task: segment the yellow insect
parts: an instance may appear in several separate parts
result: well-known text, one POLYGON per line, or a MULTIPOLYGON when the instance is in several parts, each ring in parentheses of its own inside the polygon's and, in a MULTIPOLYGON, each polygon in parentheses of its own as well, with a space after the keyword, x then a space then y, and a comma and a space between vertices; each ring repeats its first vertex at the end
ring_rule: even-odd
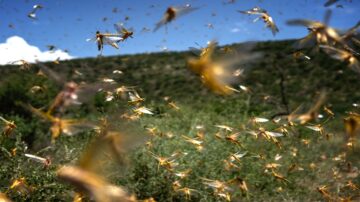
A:
POLYGON ((145 101, 145 99, 141 97, 140 96, 136 91, 131 91, 133 92, 128 92, 129 100, 128 102, 131 104, 137 105, 138 104, 145 101))
POLYGON ((283 181, 289 183, 291 182, 285 178, 285 177, 278 173, 277 173, 272 169, 271 171, 273 176, 277 179, 281 181, 283 181))
POLYGON ((229 135, 228 134, 225 138, 225 140, 226 140, 232 143, 241 147, 241 144, 239 140, 238 139, 238 135, 239 137, 240 133, 234 133, 229 135))
POLYGON ((259 20, 261 18, 264 22, 265 23, 267 28, 268 28, 273 32, 271 33, 275 36, 278 31, 279 33, 279 30, 271 16, 270 16, 266 10, 262 9, 259 7, 255 7, 251 9, 246 11, 237 11, 243 14, 254 15, 259 15, 261 16, 257 18, 253 21, 255 22, 259 20))
POLYGON ((232 162, 236 161, 240 162, 240 159, 247 155, 249 153, 246 151, 242 153, 238 152, 230 155, 229 160, 232 162))
POLYGON ((160 166, 163 167, 168 170, 171 171, 179 164, 174 160, 178 157, 179 157, 180 153, 177 152, 173 154, 169 157, 162 157, 158 156, 151 152, 149 152, 152 156, 154 158, 158 161, 158 170, 160 166))
POLYGON ((335 29, 327 25, 331 15, 331 11, 329 10, 328 10, 325 15, 324 20, 323 22, 314 21, 301 19, 296 19, 287 21, 288 26, 289 25, 298 26, 305 26, 309 30, 309 34, 305 37, 296 43, 296 48, 300 48, 299 49, 308 47, 312 47, 316 44, 328 45, 332 45, 335 43, 340 44, 344 44, 342 39, 335 29))
POLYGON ((26 194, 30 194, 30 193, 33 189, 32 187, 28 185, 25 178, 23 177, 16 179, 12 181, 12 183, 9 188, 8 191, 13 190, 17 191, 19 193, 24 195, 26 194))
POLYGON ((73 202, 83 202, 84 196, 83 194, 76 192, 74 198, 73 197, 73 202))
POLYGON ((151 115, 155 114, 148 108, 143 106, 139 107, 138 107, 133 110, 137 115, 141 115, 146 114, 151 115))
MULTIPOLYGON (((229 95, 235 92, 239 92, 239 90, 232 87, 239 82, 239 78, 234 74, 235 70, 233 69, 235 68, 240 71, 238 65, 242 65, 251 61, 260 56, 260 54, 237 53, 236 55, 230 55, 226 56, 213 60, 213 56, 217 42, 213 41, 208 42, 208 46, 202 49, 199 58, 190 58, 187 62, 189 67, 194 73, 199 75, 204 85, 214 92, 221 95, 229 95)), ((248 45, 243 49, 247 48, 249 49, 252 45, 248 45)))
POLYGON ((233 183, 237 184, 241 191, 247 193, 249 191, 246 181, 241 178, 237 177, 235 178, 234 179, 229 181, 229 183, 233 183))
POLYGON ((11 202, 11 200, 4 194, 0 192, 0 202, 11 202))
POLYGON ((199 191, 194 189, 191 189, 187 187, 183 187, 183 188, 176 189, 176 192, 180 192, 184 194, 185 196, 185 198, 188 202, 188 200, 191 200, 191 195, 194 193, 199 193, 199 191))
POLYGON ((125 85, 121 86, 115 89, 115 91, 114 91, 116 94, 117 95, 124 99, 127 97, 127 93, 134 90, 133 87, 123 86, 125 85))
POLYGON ((331 117, 334 117, 335 115, 335 113, 329 108, 325 106, 323 107, 325 108, 323 108, 326 113, 331 117))
POLYGON ((125 28, 123 24, 121 23, 116 23, 118 24, 114 24, 114 26, 117 31, 117 32, 121 34, 121 39, 122 37, 121 41, 125 41, 126 39, 130 37, 131 38, 133 38, 133 31, 131 31, 125 28))
POLYGON ((11 62, 11 64, 13 64, 20 65, 20 69, 23 70, 29 70, 31 67, 30 63, 24 60, 19 60, 17 61, 11 62))
POLYGON ((355 137, 360 131, 360 114, 359 114, 352 112, 345 118, 344 117, 344 122, 345 130, 348 136, 350 142, 353 142, 355 138, 355 137))
POLYGON ((265 165, 265 168, 270 169, 275 169, 281 166, 281 164, 275 163, 269 163, 265 165))
POLYGON ((265 123, 269 121, 269 119, 260 117, 254 117, 250 119, 251 122, 255 124, 256 123, 265 123))
POLYGON ((172 108, 178 111, 179 110, 181 109, 174 103, 176 102, 171 101, 173 102, 169 102, 168 105, 172 108))
POLYGON ((55 117, 47 113, 41 111, 29 105, 24 106, 31 111, 31 112, 45 120, 51 123, 50 132, 51 130, 52 137, 52 141, 55 141, 56 137, 57 139, 61 133, 63 133, 69 135, 73 135, 85 129, 88 129, 95 128, 96 125, 87 121, 83 120, 73 119, 64 119, 57 117, 55 117))
POLYGON ((359 186, 355 184, 350 180, 349 180, 346 185, 348 187, 352 190, 354 191, 359 190, 360 190, 359 186))
POLYGON ((240 167, 234 163, 227 159, 224 159, 223 162, 224 162, 224 166, 225 170, 230 171, 234 169, 240 169, 240 167))
POLYGON ((231 90, 231 84, 235 81, 234 77, 225 64, 214 62, 211 58, 213 53, 216 46, 216 43, 213 41, 208 44, 208 46, 203 49, 200 55, 200 58, 198 59, 193 58, 188 60, 188 64, 190 69, 201 77, 203 83, 209 88, 217 94, 228 95, 233 93, 233 90, 231 90))
MULTIPOLYGON (((98 51, 100 51, 100 56, 102 53, 104 45, 109 45, 117 49, 119 49, 119 47, 118 43, 124 40, 123 39, 121 36, 123 34, 119 33, 114 33, 116 34, 110 33, 101 33, 100 31, 96 31, 95 37, 93 38, 87 39, 87 41, 94 41, 97 43, 98 51)), ((116 25, 115 28, 117 28, 116 25)))
POLYGON ((318 125, 312 125, 304 126, 307 128, 314 131, 319 132, 322 136, 324 133, 324 129, 322 125, 320 124, 316 124, 318 125))
POLYGON ((229 187, 227 182, 223 182, 218 180, 214 180, 203 178, 202 177, 203 183, 203 184, 208 186, 214 190, 214 194, 221 198, 223 198, 227 201, 231 201, 231 196, 229 192, 233 190, 229 187))
POLYGON ((229 126, 225 125, 214 125, 218 128, 226 130, 224 131, 232 132, 233 130, 233 128, 229 126))
POLYGON ((203 141, 199 140, 199 138, 191 138, 187 136, 183 135, 182 136, 185 140, 186 141, 194 145, 198 151, 202 151, 203 149, 203 141))
POLYGON ((4 121, 5 127, 4 125, 2 133, 6 136, 10 136, 15 129, 16 129, 16 125, 15 125, 14 121, 9 121, 4 118, 0 116, 0 119, 3 123, 4 121))
POLYGON ((116 161, 122 166, 126 163, 124 156, 126 152, 137 146, 139 142, 143 140, 142 136, 135 134, 128 135, 112 129, 112 126, 105 120, 102 124, 98 135, 85 151, 81 158, 77 166, 62 166, 57 172, 57 176, 62 180, 74 186, 80 192, 76 196, 85 194, 89 196, 94 200, 98 202, 110 202, 117 201, 132 202, 137 201, 135 197, 128 194, 123 187, 116 186, 108 182, 104 175, 109 176, 109 172, 113 167, 113 162, 116 161))
POLYGON ((301 114, 297 114, 297 112, 299 109, 299 108, 297 109, 288 116, 288 121, 289 123, 293 123, 294 121, 298 121, 301 123, 299 124, 304 124, 310 121, 317 119, 319 114, 319 110, 325 101, 326 97, 326 93, 324 92, 325 91, 321 92, 317 101, 306 113, 301 114))
POLYGON ((45 90, 45 88, 40 86, 34 85, 36 86, 34 86, 30 88, 30 92, 34 94, 38 92, 44 92, 45 90))
POLYGON ((130 202, 134 202, 137 200, 133 197, 129 196, 127 192, 123 188, 110 184, 104 179, 96 174, 81 168, 73 166, 65 166, 60 168, 57 172, 57 176, 61 179, 72 184, 85 193, 93 197, 95 201, 100 202, 108 202, 117 201, 130 202))
POLYGON ((180 172, 176 172, 173 174, 181 179, 185 179, 184 178, 188 177, 191 172, 191 169, 187 169, 187 170, 180 172))
POLYGON ((324 186, 317 187, 317 190, 325 199, 330 200, 332 199, 332 197, 328 190, 326 185, 324 186))
POLYGON ((356 56, 355 56, 353 52, 344 49, 340 49, 325 45, 320 45, 319 47, 332 58, 346 63, 351 70, 358 72, 356 73, 360 73, 360 63, 356 56))

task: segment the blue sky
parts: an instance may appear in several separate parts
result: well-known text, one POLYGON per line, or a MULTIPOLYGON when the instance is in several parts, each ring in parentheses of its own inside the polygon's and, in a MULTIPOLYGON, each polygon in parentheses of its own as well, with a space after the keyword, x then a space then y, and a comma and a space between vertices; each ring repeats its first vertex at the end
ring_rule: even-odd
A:
MULTIPOLYGON (((195 43, 204 44, 208 41, 214 39, 218 40, 220 44, 226 44, 251 40, 277 40, 303 37, 307 32, 305 28, 288 26, 284 23, 289 19, 300 18, 322 20, 326 8, 322 7, 326 0, 237 0, 232 4, 223 4, 226 0, 192 0, 187 1, 179 0, 166 1, 162 0, 100 0, 96 1, 88 0, 0 0, 0 44, 5 42, 7 38, 15 35, 23 38, 30 44, 37 47, 42 51, 47 50, 46 45, 51 44, 55 45, 59 48, 69 50, 71 55, 77 57, 96 57, 98 53, 95 43, 87 42, 86 39, 94 36, 96 30, 114 32, 113 23, 122 22, 128 27, 134 27, 134 38, 120 44, 120 51, 106 45, 103 55, 113 55, 159 51, 164 45, 171 50, 185 50, 192 46, 196 46, 195 43), (143 27, 153 29, 155 25, 161 18, 167 7, 173 5, 184 5, 188 3, 199 9, 180 18, 170 24, 167 33, 163 27, 156 32, 141 33, 143 27), (241 14, 235 10, 247 10, 255 6, 259 6, 267 10, 279 27, 280 32, 274 37, 269 30, 265 29, 262 21, 252 22, 254 17, 241 14), (38 20, 33 20, 27 17, 34 4, 41 4, 45 8, 37 12, 38 20), (209 23, 213 24, 214 29, 210 29, 205 25, 209 23), (8 28, 9 24, 13 24, 15 28, 8 28), (117 13, 112 12, 113 8, 117 8, 117 13), (124 20, 126 16, 130 17, 128 21, 124 20), (102 21, 105 16, 107 21, 102 21), (212 16, 213 12, 217 16, 212 16)), ((336 28, 345 29, 354 25, 360 18, 360 1, 355 0, 351 3, 345 0, 338 1, 344 8, 331 7, 333 11, 330 25, 336 28)))

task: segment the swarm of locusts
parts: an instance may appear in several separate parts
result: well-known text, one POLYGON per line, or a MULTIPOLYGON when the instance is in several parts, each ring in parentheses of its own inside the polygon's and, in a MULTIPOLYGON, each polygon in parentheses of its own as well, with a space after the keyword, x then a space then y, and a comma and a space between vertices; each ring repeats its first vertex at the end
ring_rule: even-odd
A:
MULTIPOLYGON (((202 120, 195 120, 185 127, 190 128, 186 134, 175 131, 166 131, 167 126, 157 121, 163 118, 169 119, 173 116, 180 116, 184 120, 186 107, 167 95, 162 101, 166 104, 159 107, 146 97, 138 86, 132 86, 122 83, 118 78, 127 74, 117 69, 106 77, 97 78, 97 81, 88 82, 70 79, 43 63, 30 64, 24 60, 14 61, 21 66, 22 71, 38 68, 38 77, 44 77, 57 85, 58 90, 50 103, 44 106, 37 106, 24 102, 16 104, 24 109, 47 128, 47 144, 44 150, 54 150, 59 147, 58 140, 81 134, 88 134, 92 139, 80 156, 67 161, 31 151, 25 143, 18 143, 15 148, 6 149, 6 141, 21 134, 16 120, 6 116, 0 116, 1 135, 0 140, 1 151, 5 155, 2 161, 9 160, 17 169, 19 162, 12 159, 21 158, 42 172, 48 172, 57 179, 56 183, 40 184, 14 169, 11 182, 1 182, 0 191, 0 201, 11 202, 10 196, 18 196, 25 200, 37 200, 31 198, 32 194, 43 187, 50 188, 56 184, 61 184, 70 187, 71 191, 62 192, 62 196, 78 201, 112 202, 117 201, 157 201, 156 197, 150 196, 148 192, 124 185, 113 180, 125 173, 132 162, 126 157, 134 150, 142 151, 138 158, 147 158, 149 165, 142 165, 141 178, 138 183, 147 183, 151 177, 162 179, 164 184, 150 184, 171 193, 172 201, 198 201, 209 192, 212 201, 251 201, 254 189, 265 190, 270 185, 277 185, 276 189, 270 191, 274 194, 280 194, 297 186, 304 188, 305 179, 298 179, 301 173, 307 172, 315 179, 315 173, 323 172, 320 180, 316 180, 309 189, 326 201, 360 201, 360 170, 349 156, 359 151, 360 112, 355 110, 347 111, 343 117, 333 111, 328 100, 330 93, 325 89, 314 92, 312 101, 285 109, 286 113, 280 113, 273 116, 248 114, 238 126, 225 121, 202 126, 202 120), (341 142, 343 152, 334 154, 316 154, 318 159, 306 164, 300 160, 307 150, 310 150, 335 136, 331 133, 331 125, 335 119, 342 119, 345 137, 341 142), (121 109, 94 117, 75 117, 73 111, 80 111, 83 104, 90 104, 101 93, 103 101, 117 106, 121 104, 121 109), (159 144, 175 141, 177 145, 166 151, 159 144), (223 153, 208 157, 215 146, 220 147, 223 153), (328 163, 332 167, 319 171, 321 164, 328 163), (152 124, 140 125, 151 118, 157 119, 152 124), (266 153, 269 147, 277 153, 266 153), (210 162, 220 166, 210 167, 210 162), (311 133, 311 138, 302 134, 311 133)), ((250 98, 264 95, 258 95, 242 83, 242 79, 260 57, 266 57, 263 53, 253 51, 254 44, 248 44, 239 49, 226 46, 221 49, 213 39, 203 48, 193 50, 196 54, 185 61, 188 73, 195 76, 205 88, 225 99, 230 98, 236 94, 242 94, 250 98)), ((309 33, 294 44, 294 59, 313 60, 302 52, 306 47, 316 53, 321 51, 331 58, 342 62, 353 71, 360 73, 359 53, 360 45, 357 36, 360 22, 344 32, 339 31, 329 25, 331 12, 327 11, 323 22, 301 19, 287 20, 288 25, 305 27, 309 33)), ((137 37, 132 29, 125 28, 124 23, 114 23, 115 33, 96 31, 95 37, 88 40, 96 42, 98 50, 102 53, 105 44, 119 49, 120 44, 137 37)), ((183 16, 188 15, 201 9, 188 4, 183 6, 169 6, 153 30, 156 31, 183 16)), ((243 14, 260 16, 253 21, 261 19, 274 36, 280 31, 267 10, 257 6, 246 11, 237 10, 243 14)), ((31 95, 46 91, 46 86, 35 85, 28 89, 31 95)), ((32 19, 37 19, 36 12, 44 7, 36 4, 28 15, 32 19)), ((324 6, 329 7, 339 1, 327 1, 324 6)), ((73 75, 83 75, 79 70, 75 70, 73 75)), ((54 64, 61 67, 62 63, 58 60, 54 64)), ((73 151, 65 144, 66 151, 73 151)), ((223 5, 234 4, 234 0, 223 5)))

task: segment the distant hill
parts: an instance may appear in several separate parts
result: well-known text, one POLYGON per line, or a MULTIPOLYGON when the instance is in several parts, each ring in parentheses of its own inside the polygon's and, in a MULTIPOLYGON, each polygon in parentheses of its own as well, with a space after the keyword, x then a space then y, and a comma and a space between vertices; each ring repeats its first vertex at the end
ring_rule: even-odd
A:
MULTIPOLYGON (((327 91, 332 104, 337 108, 341 109, 350 103, 359 101, 360 93, 357 89, 360 84, 359 75, 351 71, 346 65, 332 59, 320 52, 307 50, 303 52, 311 57, 310 61, 295 59, 292 55, 295 51, 292 47, 294 40, 272 41, 256 43, 253 51, 262 53, 263 57, 257 60, 250 68, 246 68, 245 75, 241 77, 240 83, 251 88, 258 99, 258 95, 271 95, 273 104, 280 103, 280 87, 281 77, 283 77, 283 84, 286 96, 292 108, 302 102, 308 102, 314 99, 315 93, 322 89, 327 91)), ((177 100, 188 100, 189 96, 196 97, 200 104, 203 99, 208 99, 216 96, 203 87, 199 78, 188 69, 186 63, 187 59, 195 55, 190 51, 183 52, 167 52, 118 56, 94 58, 77 59, 61 62, 60 66, 52 63, 45 63, 51 68, 62 75, 68 80, 95 82, 104 77, 114 78, 121 85, 137 86, 142 95, 150 99, 160 99, 164 96, 169 96, 177 100), (124 73, 120 75, 112 74, 113 70, 120 70, 124 73), (74 74, 79 71, 82 75, 74 74)), ((29 71, 22 71, 15 67, 7 65, 0 68, 1 76, 0 83, 4 84, 14 77, 22 77, 29 74, 29 71)), ((233 44, 226 46, 233 50, 241 51, 244 44, 233 44)), ((0 94, 0 103, 4 103, 10 95, 0 94)), ((38 70, 34 64, 31 75, 38 70)))

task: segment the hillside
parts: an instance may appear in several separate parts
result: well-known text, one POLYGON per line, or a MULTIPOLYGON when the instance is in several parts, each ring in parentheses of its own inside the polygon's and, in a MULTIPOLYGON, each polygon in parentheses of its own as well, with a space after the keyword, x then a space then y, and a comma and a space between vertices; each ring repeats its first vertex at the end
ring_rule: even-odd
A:
MULTIPOLYGON (((238 83, 249 88, 250 92, 241 91, 229 96, 216 95, 202 85, 200 78, 187 68, 186 60, 194 54, 190 52, 168 52, 81 59, 62 62, 58 65, 51 63, 44 64, 61 75, 63 80, 90 83, 98 83, 104 78, 111 78, 117 82, 116 86, 135 86, 136 91, 145 98, 144 105, 153 111, 155 115, 144 115, 140 119, 124 124, 118 116, 132 108, 123 99, 116 99, 110 102, 105 102, 104 93, 99 92, 87 102, 79 107, 69 109, 65 114, 72 118, 82 118, 94 121, 105 116, 122 131, 121 126, 129 124, 129 128, 146 137, 141 145, 129 153, 129 166, 125 170, 121 165, 109 174, 112 184, 121 185, 140 199, 147 199, 152 197, 157 201, 214 201, 225 200, 220 191, 206 185, 206 179, 225 181, 237 179, 239 183, 230 184, 231 189, 222 192, 231 194, 231 201, 304 201, 339 200, 350 196, 354 200, 359 199, 360 191, 348 185, 350 181, 359 187, 360 183, 359 171, 360 163, 358 136, 353 148, 346 147, 346 135, 343 124, 343 118, 348 116, 348 112, 359 112, 360 94, 358 88, 360 84, 359 75, 350 70, 346 65, 330 58, 325 54, 311 50, 304 51, 312 60, 295 59, 291 45, 295 42, 291 41, 258 42, 252 51, 261 53, 262 57, 246 68, 238 83), (298 124, 292 127, 286 125, 288 132, 286 136, 275 139, 281 143, 261 137, 255 137, 246 133, 251 130, 256 132, 261 127, 269 131, 277 129, 286 123, 277 124, 271 122, 252 124, 250 120, 254 117, 264 117, 270 119, 278 114, 287 114, 302 106, 305 111, 313 106, 322 92, 326 92, 326 99, 323 105, 332 110, 336 116, 332 117, 320 107, 320 114, 324 117, 311 122, 307 126, 323 123, 324 130, 323 134, 298 124), (175 152, 188 153, 175 159, 178 165, 172 172, 159 165, 149 151, 159 156, 169 156, 175 152), (206 135, 202 140, 202 150, 187 142, 185 136, 195 138, 200 131, 206 135), (229 168, 224 161, 233 153, 247 153, 244 157, 233 162, 237 166, 229 168), (195 190, 189 199, 183 191, 174 191, 175 181, 184 186, 195 190), (179 178, 174 173, 191 169, 188 177, 179 178), (230 134, 214 125, 226 125, 234 128, 230 134), (166 96, 178 106, 179 110, 169 107, 166 96), (236 141, 229 141, 228 136, 235 132, 239 132, 236 141), (149 135, 149 128, 156 128, 156 133, 149 135), (123 74, 113 74, 113 70, 120 70, 123 74), (326 186, 326 191, 321 192, 322 186, 326 186), (241 182, 246 182, 246 188, 241 182)), ((50 144, 49 125, 23 107, 21 103, 30 104, 37 108, 47 107, 63 87, 52 80, 36 74, 40 68, 33 64, 30 70, 21 70, 16 66, 0 66, 0 115, 15 122, 17 127, 13 135, 9 136, 2 135, 0 141, 1 149, 0 192, 6 193, 12 180, 23 177, 35 188, 28 194, 19 194, 15 191, 8 191, 8 196, 14 200, 41 201, 69 201, 74 194, 73 187, 58 180, 55 174, 61 165, 76 164, 81 152, 96 134, 92 131, 85 131, 73 136, 60 135, 54 144, 50 144), (41 156, 49 156, 52 160, 52 165, 45 169, 39 164, 24 157, 23 153, 35 153, 41 156), (42 86, 44 90, 34 93, 29 90, 34 86, 42 86), (17 147, 15 155, 10 152, 17 147)), ((244 50, 244 44, 234 44, 227 47, 233 50, 244 50)))

